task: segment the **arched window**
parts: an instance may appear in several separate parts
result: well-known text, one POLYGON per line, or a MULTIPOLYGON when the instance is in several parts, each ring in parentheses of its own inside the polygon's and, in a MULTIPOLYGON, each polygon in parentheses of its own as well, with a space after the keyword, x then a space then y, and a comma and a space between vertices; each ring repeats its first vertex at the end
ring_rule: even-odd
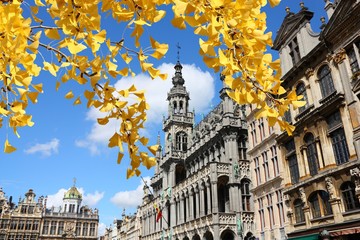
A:
POLYGON ((301 199, 296 199, 293 204, 294 204, 295 215, 295 219, 296 223, 300 223, 305 221, 305 218, 303 208, 303 203, 301 199))
POLYGON ((187 149, 187 134, 184 132, 180 132, 176 134, 176 150, 181 151, 186 151, 187 149))
POLYGON ((251 211, 251 203, 250 186, 250 181, 247 179, 241 181, 241 187, 242 205, 242 210, 245 211, 251 211))
POLYGON ((316 191, 310 195, 309 200, 311 206, 313 217, 313 218, 317 218, 328 215, 332 214, 332 211, 331 206, 329 202, 329 195, 326 191, 320 190, 318 191, 316 191))
POLYGON ((335 91, 334 85, 329 66, 327 65, 323 65, 319 70, 318 75, 318 79, 319 79, 322 96, 324 98, 328 96, 335 91))
POLYGON ((349 181, 344 183, 343 183, 340 188, 341 190, 343 200, 346 211, 350 211, 355 209, 359 209, 360 208, 360 204, 358 199, 355 194, 355 184, 349 181))
POLYGON ((318 158, 315 140, 313 134, 309 133, 310 134, 306 134, 304 138, 304 142, 306 143, 306 151, 309 169, 312 176, 317 174, 319 169, 318 158))
POLYGON ((305 110, 308 105, 308 102, 306 90, 304 83, 299 83, 296 88, 296 93, 297 95, 301 95, 303 96, 302 101, 305 101, 306 103, 305 105, 299 108, 299 111, 300 113, 305 110))
POLYGON ((173 103, 173 113, 177 113, 177 103, 175 100, 173 103))

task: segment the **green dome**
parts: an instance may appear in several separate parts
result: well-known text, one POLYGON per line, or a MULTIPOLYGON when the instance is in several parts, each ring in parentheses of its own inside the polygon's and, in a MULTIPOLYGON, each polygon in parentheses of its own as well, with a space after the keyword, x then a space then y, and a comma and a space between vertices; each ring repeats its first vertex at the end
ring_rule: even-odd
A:
POLYGON ((82 199, 82 195, 77 189, 74 185, 73 187, 72 187, 64 194, 64 198, 69 199, 82 199))

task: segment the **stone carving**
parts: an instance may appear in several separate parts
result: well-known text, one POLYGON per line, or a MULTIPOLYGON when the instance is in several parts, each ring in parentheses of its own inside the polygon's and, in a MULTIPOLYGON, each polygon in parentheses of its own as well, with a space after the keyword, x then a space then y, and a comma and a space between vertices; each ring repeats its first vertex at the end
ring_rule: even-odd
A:
POLYGON ((352 176, 355 180, 355 189, 356 193, 360 193, 360 170, 357 166, 356 168, 350 170, 351 177, 352 176))
POLYGON ((341 49, 335 54, 334 58, 334 62, 337 64, 343 63, 342 62, 345 58, 346 60, 346 53, 345 49, 341 49))
POLYGON ((308 206, 307 201, 307 199, 304 188, 302 187, 300 187, 299 190, 300 199, 301 199, 304 205, 304 207, 307 207, 308 206))
POLYGON ((333 58, 333 56, 329 53, 328 55, 327 53, 326 59, 329 63, 333 58))
POLYGON ((330 177, 326 177, 325 180, 326 188, 329 194, 330 198, 330 199, 334 199, 336 196, 335 189, 333 185, 332 178, 330 177))
POLYGON ((305 71, 305 75, 308 80, 311 76, 315 75, 314 74, 314 72, 313 68, 309 68, 305 71))

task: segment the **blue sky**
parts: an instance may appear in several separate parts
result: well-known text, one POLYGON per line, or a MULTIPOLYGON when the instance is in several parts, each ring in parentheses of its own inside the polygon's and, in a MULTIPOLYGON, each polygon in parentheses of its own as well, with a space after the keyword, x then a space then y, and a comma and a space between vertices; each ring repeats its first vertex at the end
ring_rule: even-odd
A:
MULTIPOLYGON (((28 189, 33 188, 38 197, 42 195, 49 197, 48 205, 60 205, 64 191, 73 185, 73 177, 77 179, 76 186, 84 193, 84 203, 99 210, 101 227, 107 226, 116 218, 121 218, 122 209, 126 208, 126 214, 133 213, 140 202, 142 193, 141 179, 136 177, 126 180, 126 169, 129 163, 128 159, 124 158, 120 166, 116 164, 117 153, 116 149, 107 149, 108 137, 114 132, 115 126, 111 123, 109 127, 103 128, 96 125, 96 119, 99 115, 94 110, 88 109, 84 106, 73 106, 71 101, 65 100, 64 95, 71 89, 79 90, 78 86, 70 83, 63 86, 56 93, 54 77, 44 71, 35 82, 44 81, 44 94, 40 95, 38 104, 29 107, 28 112, 32 114, 35 123, 33 127, 18 130, 22 138, 17 139, 10 128, 3 127, 0 131, 0 143, 2 144, 8 135, 11 144, 17 147, 17 151, 11 154, 0 153, 0 185, 8 196, 13 196, 13 199, 23 198, 28 189)), ((159 24, 146 29, 143 38, 153 37, 160 42, 167 42, 170 47, 167 55, 163 60, 155 63, 161 70, 169 73, 170 79, 174 72, 173 67, 177 59, 176 50, 176 45, 179 41, 181 46, 180 55, 185 83, 191 98, 190 109, 195 109, 198 120, 214 106, 219 102, 218 93, 221 86, 218 74, 208 70, 198 54, 198 37, 194 36, 191 29, 183 30, 174 29, 170 23, 173 14, 169 10, 165 19, 159 24)), ((167 106, 166 95, 171 86, 171 81, 152 80, 147 76, 140 73, 135 79, 125 78, 113 82, 116 87, 126 87, 135 82, 138 88, 147 88, 147 100, 151 105, 147 127, 144 132, 150 139, 150 143, 155 144, 159 130, 162 141, 161 122, 167 106)), ((268 26, 268 31, 272 31, 274 37, 285 16, 285 7, 289 6, 293 12, 299 12, 299 0, 283 0, 280 5, 275 8, 266 7, 268 26)), ((312 29, 319 33, 320 17, 325 16, 323 0, 304 0, 305 5, 315 13, 312 23, 312 29)), ((113 23, 109 18, 102 23, 115 40, 122 32, 112 31, 113 23)), ((142 169, 142 176, 147 179, 153 174, 153 170, 142 169)))

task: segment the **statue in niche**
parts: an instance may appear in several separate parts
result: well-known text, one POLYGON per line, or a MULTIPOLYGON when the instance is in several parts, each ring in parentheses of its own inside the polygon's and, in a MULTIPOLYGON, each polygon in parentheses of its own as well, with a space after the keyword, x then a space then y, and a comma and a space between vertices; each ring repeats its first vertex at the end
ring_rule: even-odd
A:
POLYGON ((332 199, 336 198, 335 197, 335 189, 333 185, 332 178, 330 177, 326 177, 325 180, 326 188, 329 194, 329 198, 332 199))
POLYGON ((305 191, 303 187, 301 187, 300 189, 299 187, 299 192, 300 198, 302 201, 304 205, 304 207, 307 207, 308 206, 307 201, 306 195, 305 191))

